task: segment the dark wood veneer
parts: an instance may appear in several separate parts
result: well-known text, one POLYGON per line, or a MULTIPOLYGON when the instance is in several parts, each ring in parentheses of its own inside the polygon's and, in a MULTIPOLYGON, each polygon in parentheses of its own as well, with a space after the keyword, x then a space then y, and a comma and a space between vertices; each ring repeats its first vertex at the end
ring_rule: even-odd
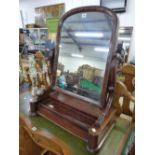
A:
MULTIPOLYGON (((53 83, 52 87, 55 87, 56 81, 56 72, 58 63, 59 49, 60 38, 61 30, 63 23, 68 17, 77 13, 84 12, 99 12, 104 13, 112 17, 113 26, 111 39, 110 42, 110 47, 106 64, 105 74, 104 76, 102 88, 101 97, 99 105, 103 108, 105 108, 107 104, 106 97, 107 99, 107 93, 109 85, 108 80, 111 75, 110 76, 111 64, 113 57, 115 60, 116 50, 117 43, 118 31, 118 19, 116 15, 113 11, 109 9, 104 7, 94 6, 87 6, 85 7, 81 7, 73 9, 64 14, 61 18, 58 25, 57 40, 57 44, 54 56, 54 64, 52 72, 54 73, 53 79, 53 83)), ((115 69, 117 66, 117 64, 115 64, 115 69)), ((115 70, 113 67, 113 72, 115 72, 115 70)), ((103 43, 104 45, 104 41, 103 39, 103 43)), ((112 72, 111 73, 112 75, 112 72)))
POLYGON ((92 152, 99 150, 102 145, 112 129, 115 124, 114 118, 115 120, 116 109, 111 108, 113 97, 114 90, 116 79, 116 70, 118 62, 118 55, 116 55, 117 36, 118 28, 118 20, 116 14, 109 9, 104 7, 94 6, 89 6, 87 7, 82 7, 71 10, 64 14, 61 18, 58 25, 57 40, 56 48, 53 56, 51 59, 51 66, 52 80, 51 87, 48 88, 43 95, 39 96, 37 101, 30 104, 30 109, 32 113, 36 113, 48 119, 54 123, 60 126, 66 130, 77 136, 78 136, 88 143, 88 150, 92 152), (97 106, 97 104, 93 104, 94 102, 93 100, 78 96, 60 89, 56 87, 56 73, 58 62, 59 49, 60 37, 61 29, 64 21, 70 16, 77 13, 84 12, 93 12, 101 12, 106 14, 112 17, 113 27, 112 32, 112 36, 110 42, 110 48, 107 60, 104 78, 103 81, 102 91, 99 104, 101 106, 97 106))

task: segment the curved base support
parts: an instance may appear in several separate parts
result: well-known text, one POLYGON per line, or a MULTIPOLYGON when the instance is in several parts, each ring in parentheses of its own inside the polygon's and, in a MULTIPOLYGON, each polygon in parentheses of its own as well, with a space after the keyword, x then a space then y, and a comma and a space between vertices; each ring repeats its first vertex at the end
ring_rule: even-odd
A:
POLYGON ((31 116, 35 116, 37 111, 37 98, 31 98, 33 99, 29 102, 30 108, 29 115, 31 116))
POLYGON ((114 127, 115 127, 116 122, 114 121, 113 121, 109 123, 105 128, 100 135, 93 136, 89 139, 87 147, 87 150, 92 153, 94 153, 98 151, 99 151, 99 150, 106 140, 114 127))

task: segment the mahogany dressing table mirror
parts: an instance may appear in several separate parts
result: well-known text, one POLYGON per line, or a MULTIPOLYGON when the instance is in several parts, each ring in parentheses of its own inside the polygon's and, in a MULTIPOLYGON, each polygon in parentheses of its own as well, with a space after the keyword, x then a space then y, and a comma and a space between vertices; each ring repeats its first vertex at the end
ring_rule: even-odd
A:
POLYGON ((73 9, 64 14, 59 21, 58 27, 56 47, 51 66, 52 76, 52 83, 49 89, 39 94, 35 99, 30 102, 30 110, 31 114, 38 114, 60 126, 71 133, 87 142, 87 149, 92 152, 99 150, 115 125, 115 118, 116 110, 112 106, 113 96, 116 79, 116 69, 119 62, 118 56, 116 52, 118 28, 118 20, 116 14, 108 8, 96 6, 90 6, 86 7, 82 7, 73 9))

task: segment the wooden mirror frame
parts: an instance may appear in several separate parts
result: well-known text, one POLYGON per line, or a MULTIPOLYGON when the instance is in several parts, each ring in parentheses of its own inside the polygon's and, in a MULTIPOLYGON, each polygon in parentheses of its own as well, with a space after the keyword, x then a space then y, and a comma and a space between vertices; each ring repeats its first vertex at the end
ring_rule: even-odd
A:
MULTIPOLYGON (((59 48, 61 31, 64 21, 69 17, 77 13, 86 12, 99 12, 104 13, 112 17, 113 26, 112 27, 112 33, 110 43, 109 51, 107 59, 106 64, 103 82, 102 83, 102 91, 100 95, 100 101, 99 105, 104 109, 107 105, 107 100, 106 100, 108 92, 111 94, 112 89, 114 89, 116 79, 115 78, 115 67, 113 63, 117 66, 117 65, 116 61, 112 58, 115 58, 116 54, 117 43, 118 33, 118 19, 115 13, 109 9, 104 7, 94 6, 88 6, 86 7, 81 7, 74 9, 71 10, 64 14, 61 18, 58 25, 58 30, 57 34, 56 47, 54 57, 54 64, 52 72, 53 72, 53 77, 52 82, 53 80, 52 88, 55 88, 56 84, 56 73, 58 64, 59 48), (115 62, 113 62, 114 60, 115 62)), ((86 99, 86 97, 79 97, 79 95, 73 95, 76 96, 87 101, 92 102, 91 99, 86 99)), ((66 93, 71 95, 74 93, 70 93, 67 91, 63 90, 63 92, 68 92, 66 93)))
POLYGON ((54 123, 83 140, 87 143, 87 148, 90 152, 94 152, 99 150, 104 143, 106 139, 115 125, 116 109, 112 107, 113 97, 116 80, 116 72, 117 66, 119 62, 119 56, 116 52, 117 41, 118 27, 118 20, 116 14, 108 8, 97 6, 88 6, 86 7, 81 7, 73 9, 69 11, 63 15, 59 22, 58 28, 56 49, 53 57, 51 60, 52 83, 48 90, 34 98, 30 102, 30 114, 35 115, 37 114, 49 120, 54 123), (90 104, 89 99, 85 98, 80 98, 75 95, 71 95, 71 94, 56 87, 56 74, 58 62, 59 48, 60 37, 61 29, 63 23, 66 18, 72 15, 81 12, 102 12, 107 14, 111 16, 113 20, 113 27, 112 34, 110 42, 110 51, 108 55, 105 72, 101 97, 101 106, 97 106, 94 104, 90 104))

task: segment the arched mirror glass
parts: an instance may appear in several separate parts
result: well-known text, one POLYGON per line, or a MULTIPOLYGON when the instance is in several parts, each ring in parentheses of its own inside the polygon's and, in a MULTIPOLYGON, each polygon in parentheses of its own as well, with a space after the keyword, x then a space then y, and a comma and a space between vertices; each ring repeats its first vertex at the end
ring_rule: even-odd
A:
POLYGON ((66 18, 63 23, 60 31, 59 52, 58 60, 57 75, 57 86, 64 90, 68 91, 75 94, 83 97, 88 98, 99 103, 101 97, 102 89, 102 83, 104 79, 106 68, 107 59, 110 51, 113 27, 113 22, 111 16, 103 12, 81 12, 72 15, 66 18))

